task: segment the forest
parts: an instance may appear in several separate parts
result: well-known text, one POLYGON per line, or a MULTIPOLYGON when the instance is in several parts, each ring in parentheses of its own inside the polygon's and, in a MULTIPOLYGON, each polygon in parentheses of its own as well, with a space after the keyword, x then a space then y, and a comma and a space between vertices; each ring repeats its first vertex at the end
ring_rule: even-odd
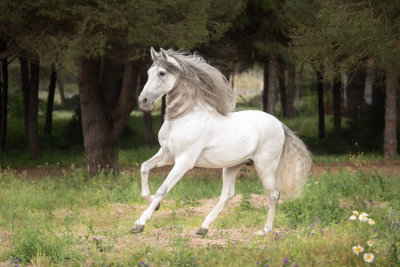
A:
MULTIPOLYGON (((17 149, 7 142, 10 132, 7 120, 12 113, 23 118, 26 135, 20 137, 26 140, 31 159, 39 158, 42 150, 47 149, 42 139, 51 139, 54 106, 61 108, 70 100, 63 90, 63 75, 70 75, 73 83, 71 96, 79 99, 74 118, 82 124, 82 133, 87 164, 92 172, 96 172, 98 166, 114 168, 118 165, 115 151, 131 112, 138 109, 136 99, 147 79, 146 72, 150 64, 149 51, 150 46, 196 51, 217 68, 234 84, 235 73, 242 72, 256 65, 263 70, 262 110, 275 115, 279 104, 279 116, 292 119, 297 113, 294 103, 307 93, 317 99, 318 138, 345 138, 339 135, 326 137, 325 114, 332 114, 334 131, 338 132, 349 124, 342 122, 342 117, 348 118, 354 132, 358 134, 352 141, 357 142, 365 130, 376 137, 376 146, 361 146, 361 150, 383 153, 385 158, 395 158, 397 154, 397 107, 399 35, 398 3, 390 1, 261 1, 182 1, 123 1, 119 2, 101 1, 83 3, 43 1, 31 3, 24 1, 2 1, 0 24, 2 72, 1 79, 1 150, 6 151, 17 149), (60 95, 54 103, 56 87, 60 95), (44 119, 44 127, 40 128, 37 123, 44 119)), ((147 145, 154 146, 151 114, 144 113, 147 145)), ((61 144, 53 143, 51 149, 57 149, 61 144)))
MULTIPOLYGON (((400 121, 399 80, 400 66, 400 1, 382 0, 134 0, 49 1, 0 0, 0 264, 44 266, 56 265, 119 266, 224 266, 259 266, 308 266, 362 266, 368 253, 373 253, 377 265, 397 266, 400 262, 400 235, 397 227, 400 204, 396 194, 400 188, 399 179, 398 144, 400 121), (126 230, 146 206, 140 195, 140 165, 159 149, 157 134, 165 118, 165 97, 157 103, 153 111, 145 112, 138 107, 138 97, 147 81, 147 71, 153 63, 149 52, 152 47, 197 53, 226 77, 236 97, 236 111, 255 109, 274 115, 295 131, 311 151, 314 164, 303 196, 293 201, 283 202, 277 213, 277 226, 273 234, 263 239, 249 237, 260 220, 256 206, 264 214, 268 209, 262 188, 253 168, 245 167, 239 173, 237 194, 205 239, 191 234, 207 213, 202 210, 215 202, 220 190, 220 174, 212 170, 195 170, 166 198, 145 235, 133 238, 126 230), (373 241, 381 250, 365 245, 364 260, 346 247, 353 239, 360 243, 373 241), (368 212, 375 220, 374 231, 361 221, 349 222, 348 215, 359 216, 358 210, 368 212)), ((163 168, 155 172, 149 186, 154 192, 168 172, 163 168)))

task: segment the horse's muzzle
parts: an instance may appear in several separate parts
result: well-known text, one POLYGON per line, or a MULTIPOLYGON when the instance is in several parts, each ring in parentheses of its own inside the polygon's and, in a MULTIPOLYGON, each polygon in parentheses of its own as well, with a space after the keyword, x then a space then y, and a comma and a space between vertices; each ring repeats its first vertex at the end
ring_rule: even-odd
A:
POLYGON ((138 103, 139 101, 139 106, 141 110, 148 112, 146 111, 151 111, 153 108, 154 102, 149 100, 147 97, 143 97, 145 98, 139 99, 138 103))

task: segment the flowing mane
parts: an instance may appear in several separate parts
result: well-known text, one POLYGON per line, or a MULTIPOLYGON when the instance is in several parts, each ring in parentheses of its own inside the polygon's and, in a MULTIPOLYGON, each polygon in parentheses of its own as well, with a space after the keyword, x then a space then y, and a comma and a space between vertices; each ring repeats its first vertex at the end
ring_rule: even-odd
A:
POLYGON ((167 95, 167 99, 166 118, 170 120, 180 117, 190 111, 196 104, 205 105, 210 107, 220 114, 224 116, 233 111, 235 107, 235 99, 233 91, 228 82, 222 73, 214 67, 208 64, 203 58, 196 54, 192 54, 182 51, 166 50, 168 56, 172 57, 178 62, 179 67, 168 61, 163 56, 157 56, 153 63, 166 69, 166 71, 178 75, 173 89, 167 95))

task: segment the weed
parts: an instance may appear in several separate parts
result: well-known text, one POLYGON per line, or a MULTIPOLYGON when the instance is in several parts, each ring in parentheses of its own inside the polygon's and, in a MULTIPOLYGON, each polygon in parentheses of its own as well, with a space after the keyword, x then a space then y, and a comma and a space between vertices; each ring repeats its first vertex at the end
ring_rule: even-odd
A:
POLYGON ((54 263, 66 262, 76 260, 79 258, 79 254, 72 247, 78 243, 71 233, 65 233, 58 235, 50 230, 41 229, 35 226, 23 229, 15 234, 12 238, 13 247, 8 253, 12 258, 17 259, 22 263, 27 263, 36 258, 47 258, 54 263))

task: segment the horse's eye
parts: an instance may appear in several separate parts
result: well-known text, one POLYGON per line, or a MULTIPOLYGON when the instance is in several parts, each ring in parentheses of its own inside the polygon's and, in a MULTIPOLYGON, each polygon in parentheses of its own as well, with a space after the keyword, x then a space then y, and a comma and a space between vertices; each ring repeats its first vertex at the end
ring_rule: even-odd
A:
POLYGON ((159 75, 160 77, 164 77, 166 73, 167 72, 161 71, 160 70, 159 75))

